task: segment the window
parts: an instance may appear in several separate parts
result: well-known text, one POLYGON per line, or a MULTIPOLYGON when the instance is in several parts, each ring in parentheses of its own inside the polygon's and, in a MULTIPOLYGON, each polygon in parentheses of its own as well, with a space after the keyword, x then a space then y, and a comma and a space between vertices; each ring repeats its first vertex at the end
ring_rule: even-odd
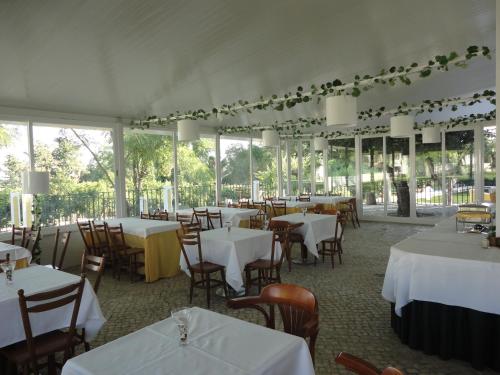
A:
POLYGON ((333 139, 328 142, 329 151, 328 156, 328 189, 333 195, 348 196, 355 196, 355 143, 354 138, 348 138, 346 139, 333 139))
POLYGON ((378 137, 376 138, 366 138, 362 139, 362 160, 361 171, 362 175, 363 213, 365 215, 375 215, 384 213, 384 172, 383 137, 378 137))
POLYGON ((474 189, 474 130, 464 130, 462 131, 445 132, 446 162, 446 177, 447 205, 455 205, 468 203, 474 201, 473 197, 474 189))
POLYGON ((386 173, 389 195, 387 198, 387 215, 394 216, 410 217, 410 203, 409 180, 410 175, 409 170, 409 138, 396 138, 386 137, 386 173))
POLYGON ((235 202, 242 198, 251 198, 250 163, 249 141, 224 138, 221 138, 220 142, 221 152, 221 184, 221 197, 222 201, 230 201, 235 202))
POLYGON ((266 197, 272 197, 277 195, 277 175, 276 156, 277 154, 276 147, 262 147, 262 140, 253 139, 252 155, 253 161, 253 176, 254 200, 259 201, 263 200, 266 197))
POLYGON ((484 190, 483 201, 487 202, 491 202, 495 200, 493 197, 493 192, 496 196, 496 170, 495 172, 496 164, 496 126, 488 126, 483 128, 484 142, 484 148, 483 152, 484 158, 483 166, 484 180, 484 190))
POLYGON ((415 137, 416 157, 416 193, 417 216, 423 216, 440 214, 438 209, 443 206, 442 181, 442 161, 441 142, 437 143, 422 143, 422 135, 418 133, 415 137))

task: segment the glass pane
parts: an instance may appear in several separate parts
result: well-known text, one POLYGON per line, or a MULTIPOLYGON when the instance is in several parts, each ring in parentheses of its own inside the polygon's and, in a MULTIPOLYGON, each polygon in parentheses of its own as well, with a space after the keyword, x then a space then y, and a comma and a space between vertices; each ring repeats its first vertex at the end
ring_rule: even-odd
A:
POLYGON ((337 139, 329 140, 328 169, 328 178, 329 192, 334 195, 345 196, 355 196, 355 142, 353 137, 348 139, 337 139))
POLYGON ((249 140, 243 140, 227 139, 221 138, 220 142, 221 148, 221 156, 222 184, 221 197, 222 201, 227 201, 236 202, 242 198, 251 198, 250 171, 249 144, 249 140))
POLYGON ((442 185, 442 161, 441 142, 437 143, 422 144, 422 134, 417 134, 415 138, 416 146, 416 194, 417 216, 441 215, 441 209, 443 204, 442 185))
POLYGON ((22 172, 28 170, 29 166, 27 124, 8 122, 0 122, 0 230, 10 230, 11 224, 21 225, 21 197, 22 187, 21 178, 22 172), (11 209, 11 196, 13 200, 13 212, 11 209))
POLYGON ((310 194, 311 190, 311 184, 312 180, 311 175, 311 145, 309 140, 302 141, 302 145, 303 151, 302 149, 303 159, 302 175, 303 187, 301 193, 305 192, 310 194))
POLYGON ((496 201, 496 170, 495 172, 496 164, 496 126, 489 126, 484 128, 483 132, 484 136, 484 162, 483 166, 484 170, 484 191, 483 200, 486 202, 492 202, 496 201))
POLYGON ((80 219, 105 219, 115 216, 114 170, 111 132, 107 130, 94 130, 74 128, 63 128, 51 126, 35 125, 33 131, 35 154, 35 169, 50 172, 50 194, 40 196, 41 212, 41 225, 59 225, 73 223, 80 219))
POLYGON ((366 138, 361 140, 362 144, 362 159, 361 163, 362 181, 363 205, 363 215, 384 215, 384 194, 383 189, 384 185, 383 172, 383 137, 378 137, 376 138, 366 138))
POLYGON ((298 195, 298 141, 294 140, 289 140, 289 150, 291 162, 291 172, 290 181, 291 183, 289 195, 295 196, 298 195))
POLYGON ((178 160, 179 208, 188 208, 209 205, 216 205, 215 190, 215 138, 201 138, 199 141, 187 143, 182 141, 178 145, 178 160))
POLYGON ((386 137, 386 151, 387 181, 389 185, 389 194, 387 202, 387 215, 393 216, 410 217, 410 197, 408 181, 409 179, 409 138, 396 138, 386 137))
POLYGON ((281 141, 281 149, 282 169, 282 179, 283 179, 282 183, 283 183, 282 187, 283 191, 279 192, 278 196, 285 196, 287 191, 288 176, 287 169, 286 145, 286 141, 281 141))
POLYGON ((254 139, 253 142, 252 152, 253 162, 253 169, 254 199, 260 201, 265 197, 269 197, 276 196, 277 190, 276 147, 262 147, 262 141, 254 139))
POLYGON ((445 137, 446 155, 446 177, 447 205, 456 205, 470 203, 474 201, 473 197, 474 183, 474 130, 467 130, 465 131, 459 131, 447 132, 445 137))
POLYGON ((315 150, 315 168, 316 170, 314 178, 316 178, 316 194, 325 194, 324 173, 324 169, 323 150, 315 150))
POLYGON ((127 214, 130 216, 137 216, 142 212, 154 211, 156 209, 163 209, 172 210, 174 197, 173 192, 173 155, 172 153, 173 141, 172 135, 168 135, 148 134, 144 132, 136 131, 132 131, 124 133, 124 147, 126 167, 126 184, 127 214))

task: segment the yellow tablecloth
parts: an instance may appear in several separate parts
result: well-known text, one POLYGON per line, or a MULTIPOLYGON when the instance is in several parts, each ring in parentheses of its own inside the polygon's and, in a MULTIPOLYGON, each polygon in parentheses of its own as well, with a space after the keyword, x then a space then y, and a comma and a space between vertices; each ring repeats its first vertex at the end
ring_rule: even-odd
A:
POLYGON ((180 256, 180 246, 177 239, 175 230, 174 231, 164 232, 152 234, 145 238, 134 235, 125 234, 127 244, 133 247, 145 248, 144 270, 146 282, 152 282, 162 278, 175 276, 180 270, 179 264, 180 256))
POLYGON ((24 258, 16 260, 16 269, 19 269, 28 267, 29 263, 28 262, 28 258, 24 258))
POLYGON ((248 219, 242 219, 244 220, 240 220, 239 225, 240 228, 250 228, 250 220, 248 219))

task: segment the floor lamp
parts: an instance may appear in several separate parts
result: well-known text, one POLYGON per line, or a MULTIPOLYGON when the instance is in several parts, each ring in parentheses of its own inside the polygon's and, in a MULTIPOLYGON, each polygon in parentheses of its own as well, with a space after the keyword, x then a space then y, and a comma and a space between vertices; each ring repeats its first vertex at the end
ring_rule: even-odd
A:
POLYGON ((36 229, 40 224, 41 214, 41 209, 38 198, 38 194, 47 194, 49 191, 49 172, 28 171, 23 173, 23 194, 33 194, 33 199, 32 208, 33 220, 32 229, 36 229))

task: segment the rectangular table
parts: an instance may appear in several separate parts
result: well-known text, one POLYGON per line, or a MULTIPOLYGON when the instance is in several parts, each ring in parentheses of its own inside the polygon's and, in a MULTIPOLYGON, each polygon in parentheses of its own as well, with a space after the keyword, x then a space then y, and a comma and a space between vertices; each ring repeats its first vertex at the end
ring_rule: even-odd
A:
MULTIPOLYGON (((79 281, 81 277, 43 266, 34 265, 13 271, 13 284, 6 285, 4 272, 0 274, 0 321, 0 348, 26 339, 22 321, 17 290, 23 289, 26 295, 53 290, 79 281)), ((86 279, 77 322, 77 327, 86 329, 86 338, 89 342, 95 337, 106 320, 101 311, 98 300, 90 283, 86 279)), ((73 303, 50 312, 32 315, 31 319, 33 334, 37 335, 64 328, 69 326, 73 309, 73 303)))
MULTIPOLYGON (((248 228, 250 216, 253 216, 257 214, 259 210, 255 209, 240 208, 226 207, 205 206, 203 207, 196 207, 195 210, 203 210, 208 209, 209 212, 217 212, 221 211, 223 226, 226 221, 231 221, 232 225, 236 227, 243 227, 248 228)), ((179 214, 188 215, 193 213, 193 209, 182 209, 177 211, 179 214)), ((220 223, 217 221, 212 222, 216 228, 220 227, 220 223)))
POLYGON ((295 213, 275 217, 271 220, 283 220, 292 223, 303 223, 303 225, 295 230, 295 231, 303 236, 305 245, 310 253, 318 258, 317 244, 326 239, 334 237, 337 220, 335 215, 308 214, 304 215, 301 213, 295 213))
POLYGON ((127 243, 131 246, 145 249, 144 267, 145 281, 152 282, 162 278, 175 276, 179 271, 180 246, 176 236, 176 230, 180 228, 179 222, 167 221, 151 220, 128 217, 108 220, 108 224, 113 225, 117 225, 122 224, 127 243))
POLYGON ((10 254, 11 259, 16 261, 16 267, 17 269, 21 268, 26 267, 31 263, 32 257, 31 252, 27 249, 23 247, 17 245, 13 245, 1 242, 0 243, 0 260, 6 259, 7 254, 10 254))
MULTIPOLYGON (((226 266, 226 280, 229 285, 237 291, 243 290, 244 284, 242 274, 246 264, 258 259, 269 259, 271 255, 271 248, 273 239, 271 231, 266 231, 235 227, 229 232, 224 228, 201 232, 201 243, 203 260, 226 266)), ((188 246, 186 249, 190 263, 197 263, 198 252, 194 246, 188 246)), ((275 250, 275 259, 279 259, 281 255, 281 246, 277 242, 275 250)), ((189 273, 184 257, 181 257, 180 264, 181 268, 184 272, 189 273)))
POLYGON ((277 375, 314 375, 314 369, 307 345, 304 339, 207 310, 194 307, 190 309, 190 318, 188 324, 188 343, 184 346, 179 345, 179 335, 177 327, 172 318, 168 318, 75 357, 66 362, 62 370, 62 375, 112 375, 116 374, 197 375, 250 375, 270 374, 277 375))
POLYGON ((500 371, 500 336, 497 331, 500 324, 500 300, 497 295, 500 288, 500 249, 495 247, 485 249, 480 246, 482 234, 457 233, 455 226, 455 218, 449 218, 429 230, 414 235, 392 246, 384 280, 382 296, 393 305, 391 324, 400 337, 402 341, 414 349, 422 349, 429 354, 437 354, 443 358, 460 358, 471 362, 474 368, 481 369, 488 366, 500 371))

